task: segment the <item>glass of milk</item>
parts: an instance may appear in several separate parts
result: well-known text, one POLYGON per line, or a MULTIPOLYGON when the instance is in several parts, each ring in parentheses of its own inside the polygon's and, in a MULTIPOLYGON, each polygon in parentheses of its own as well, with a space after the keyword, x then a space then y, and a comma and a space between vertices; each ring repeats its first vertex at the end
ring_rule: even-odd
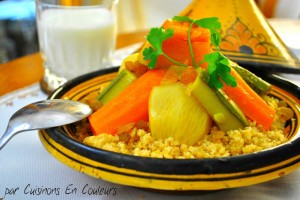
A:
POLYGON ((41 82, 42 89, 48 93, 53 91, 68 80, 72 79, 83 74, 112 66, 112 57, 115 49, 117 20, 117 8, 118 0, 36 0, 36 6, 38 34, 40 50, 44 63, 44 76, 41 82))

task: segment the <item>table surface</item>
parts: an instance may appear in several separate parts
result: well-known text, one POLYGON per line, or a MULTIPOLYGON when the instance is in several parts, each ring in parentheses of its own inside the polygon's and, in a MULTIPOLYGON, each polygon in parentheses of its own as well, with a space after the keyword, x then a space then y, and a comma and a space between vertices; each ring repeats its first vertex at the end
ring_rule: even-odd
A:
MULTIPOLYGON (((71 199, 120 199, 153 200, 166 198, 174 200, 193 199, 205 199, 209 200, 221 198, 225 200, 238 199, 262 199, 266 200, 287 199, 300 199, 300 169, 293 172, 281 178, 268 182, 246 187, 212 192, 201 193, 189 195, 165 193, 159 193, 111 183, 93 178, 70 168, 61 163, 48 153, 44 148, 39 140, 37 131, 30 131, 28 132, 19 134, 12 139, 0 152, 0 200, 19 199, 62 199, 66 200, 71 199), (93 190, 101 189, 108 190, 112 189, 115 193, 105 195, 95 194, 88 194, 88 189, 93 190), (46 189, 50 192, 39 192, 46 189)), ((10 116, 21 107, 32 102, 45 99, 48 96, 40 89, 38 81, 41 79, 43 72, 41 56, 38 53, 20 58, 4 64, 0 65, 0 133, 3 133, 5 129, 10 116)), ((145 41, 144 36, 148 33, 145 31, 119 35, 117 45, 119 49, 123 47, 145 41)), ((300 75, 286 74, 280 74, 300 86, 300 75)))

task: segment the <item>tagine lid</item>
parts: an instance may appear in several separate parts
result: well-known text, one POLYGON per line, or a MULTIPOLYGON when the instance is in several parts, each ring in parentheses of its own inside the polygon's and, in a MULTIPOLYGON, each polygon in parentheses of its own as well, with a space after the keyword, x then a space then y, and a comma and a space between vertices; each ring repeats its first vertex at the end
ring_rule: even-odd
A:
POLYGON ((300 73, 300 61, 288 48, 272 28, 256 4, 254 0, 194 0, 179 14, 182 16, 187 16, 193 19, 197 19, 209 17, 218 17, 222 25, 221 32, 221 38, 222 36, 220 47, 221 52, 232 60, 244 65, 248 68, 266 70, 274 70, 278 72, 283 72, 300 73))

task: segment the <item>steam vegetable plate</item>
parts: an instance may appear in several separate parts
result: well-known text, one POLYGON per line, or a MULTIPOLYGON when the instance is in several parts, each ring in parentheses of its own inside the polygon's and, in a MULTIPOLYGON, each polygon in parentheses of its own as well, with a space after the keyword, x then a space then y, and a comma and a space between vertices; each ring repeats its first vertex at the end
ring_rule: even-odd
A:
MULTIPOLYGON (((57 159, 68 166, 78 171, 100 179, 115 183, 137 187, 158 190, 183 191, 216 190, 246 186, 264 182, 281 177, 297 169, 300 164, 300 131, 299 127, 300 113, 300 88, 276 75, 265 75, 258 75, 273 85, 270 94, 282 100, 286 101, 288 105, 295 113, 294 120, 290 120, 286 126, 290 126, 290 131, 288 135, 289 141, 276 147, 255 153, 229 157, 198 159, 168 159, 150 158, 127 155, 103 150, 91 147, 84 144, 76 137, 76 132, 75 125, 70 125, 43 130, 39 132, 40 139, 46 149, 57 159)), ((49 99, 60 98, 67 98, 73 100, 80 100, 90 93, 96 91, 116 77, 118 68, 113 67, 84 75, 70 81, 56 90, 53 94, 49 96, 49 99)))

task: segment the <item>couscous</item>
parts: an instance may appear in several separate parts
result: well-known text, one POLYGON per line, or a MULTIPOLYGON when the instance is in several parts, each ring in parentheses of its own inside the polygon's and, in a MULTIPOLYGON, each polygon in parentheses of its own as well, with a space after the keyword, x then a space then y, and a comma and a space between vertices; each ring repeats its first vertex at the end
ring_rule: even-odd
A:
MULTIPOLYGON (((215 126, 213 126, 209 134, 195 144, 191 145, 182 144, 170 137, 166 139, 162 139, 156 140, 152 137, 150 132, 145 127, 139 128, 141 127, 132 126, 129 133, 126 133, 114 135, 102 133, 96 136, 88 136, 83 139, 83 142, 88 145, 98 148, 115 152, 138 156, 160 158, 173 158, 177 159, 198 158, 210 158, 230 156, 252 153, 277 146, 289 140, 285 136, 285 127, 286 121, 293 117, 293 112, 291 109, 287 108, 285 103, 273 97, 266 96, 265 98, 269 105, 273 107, 276 111, 275 119, 272 125, 271 130, 267 131, 263 131, 262 127, 253 122, 249 126, 242 130, 236 130, 225 132, 220 130, 215 126)), ((85 126, 82 130, 86 131, 87 127, 85 126)), ((85 132, 85 136, 89 133, 85 132)))

